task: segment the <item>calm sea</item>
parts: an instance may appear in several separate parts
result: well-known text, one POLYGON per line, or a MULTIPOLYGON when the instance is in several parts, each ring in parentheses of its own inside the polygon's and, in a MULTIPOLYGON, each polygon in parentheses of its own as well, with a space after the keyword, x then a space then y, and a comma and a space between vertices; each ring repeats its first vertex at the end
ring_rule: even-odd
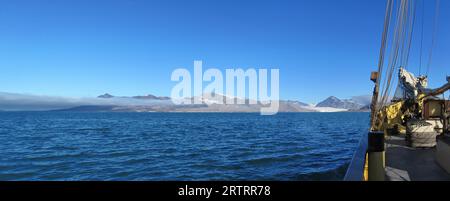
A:
POLYGON ((284 113, 273 116, 261 116, 257 114, 233 113, 88 113, 63 112, 0 112, 0 180, 226 180, 338 180, 342 179, 362 133, 367 132, 369 113, 284 113))

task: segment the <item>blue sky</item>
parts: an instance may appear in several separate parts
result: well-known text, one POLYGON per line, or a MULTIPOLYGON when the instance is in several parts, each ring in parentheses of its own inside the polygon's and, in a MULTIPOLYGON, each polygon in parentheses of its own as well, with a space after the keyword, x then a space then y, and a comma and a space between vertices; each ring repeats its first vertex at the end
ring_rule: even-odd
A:
MULTIPOLYGON (((0 0, 0 91, 55 96, 90 97, 105 93, 126 96, 152 94, 168 96, 175 83, 169 79, 173 70, 180 67, 193 69, 193 60, 203 60, 205 68, 280 68, 280 96, 284 99, 293 99, 311 103, 318 102, 331 95, 346 98, 356 95, 370 94, 373 86, 369 79, 370 71, 376 70, 386 1, 374 0, 339 0, 269 1, 166 1, 130 0, 117 1, 95 0, 52 1, 46 0, 0 0)), ((431 86, 436 87, 445 82, 445 74, 450 74, 450 21, 450 1, 441 1, 441 13, 437 43, 430 72, 431 86)), ((417 74, 418 47, 415 43, 410 70, 417 74)), ((433 6, 429 4, 426 10, 430 16, 425 27, 429 28, 433 6)), ((426 40, 424 46, 428 46, 430 37, 425 32, 426 40)))

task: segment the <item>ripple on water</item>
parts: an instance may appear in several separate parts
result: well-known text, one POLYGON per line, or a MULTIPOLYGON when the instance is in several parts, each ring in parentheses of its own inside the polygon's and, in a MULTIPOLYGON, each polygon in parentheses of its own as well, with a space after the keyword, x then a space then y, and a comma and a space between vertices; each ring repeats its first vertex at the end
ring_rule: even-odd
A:
POLYGON ((194 113, 190 114, 176 113, 77 113, 55 112, 3 112, 0 116, 0 141, 4 142, 0 150, 0 180, 337 180, 342 178, 361 134, 367 131, 368 113, 302 113, 292 114, 284 113, 269 117, 256 114, 232 114, 218 113, 204 114, 194 113))

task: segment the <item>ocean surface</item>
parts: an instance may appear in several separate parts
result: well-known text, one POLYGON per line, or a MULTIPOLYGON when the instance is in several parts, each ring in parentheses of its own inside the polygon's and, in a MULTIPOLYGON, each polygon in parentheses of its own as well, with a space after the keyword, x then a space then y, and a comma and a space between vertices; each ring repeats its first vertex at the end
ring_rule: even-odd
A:
POLYGON ((362 133, 367 132, 369 113, 283 113, 273 116, 262 116, 258 114, 238 113, 86 113, 67 112, 0 112, 0 180, 170 180, 341 180, 356 148, 362 133))

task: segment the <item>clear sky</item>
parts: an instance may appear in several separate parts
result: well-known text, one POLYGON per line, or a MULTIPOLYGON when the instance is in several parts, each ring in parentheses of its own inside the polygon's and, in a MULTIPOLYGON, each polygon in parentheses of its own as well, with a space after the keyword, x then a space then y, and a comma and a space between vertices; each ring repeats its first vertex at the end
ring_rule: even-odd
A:
MULTIPOLYGON (((149 94, 168 96, 175 83, 170 80, 172 70, 181 67, 193 69, 193 60, 203 60, 205 68, 280 68, 280 98, 298 100, 311 103, 318 102, 331 95, 346 98, 356 95, 371 94, 373 85, 369 80, 370 71, 376 70, 385 8, 385 0, 338 0, 270 1, 209 1, 91 0, 0 0, 0 91, 7 92, 57 96, 90 97, 105 93, 127 96, 149 94)), ((450 1, 442 0, 437 43, 430 72, 431 86, 435 87, 445 82, 445 75, 450 73, 450 1)), ((414 43, 411 65, 412 72, 417 73, 418 49, 414 43)), ((426 32, 425 48, 430 42, 426 32)), ((429 5, 426 10, 433 12, 433 5, 429 5)))

